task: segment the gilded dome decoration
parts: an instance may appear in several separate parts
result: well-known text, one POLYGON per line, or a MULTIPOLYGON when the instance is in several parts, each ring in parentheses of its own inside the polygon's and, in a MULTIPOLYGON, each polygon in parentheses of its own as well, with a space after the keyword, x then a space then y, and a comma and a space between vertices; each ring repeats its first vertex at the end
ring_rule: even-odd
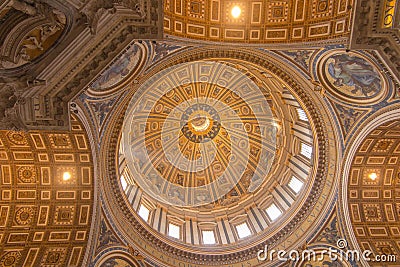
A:
POLYGON ((111 184, 110 191, 104 191, 109 201, 122 208, 112 209, 111 214, 133 225, 123 230, 141 253, 145 254, 153 244, 151 259, 162 264, 174 261, 176 266, 181 259, 179 255, 191 251, 183 262, 196 263, 200 261, 208 266, 220 262, 224 264, 246 260, 257 261, 257 251, 268 245, 274 247, 287 240, 297 247, 309 233, 307 229, 314 227, 324 218, 315 214, 324 214, 328 211, 322 208, 333 200, 335 164, 325 165, 336 160, 334 131, 324 131, 330 123, 329 116, 317 108, 318 98, 301 88, 312 86, 298 77, 287 75, 282 63, 271 56, 255 51, 233 53, 233 50, 211 50, 204 48, 181 52, 180 57, 167 59, 152 67, 144 76, 140 83, 132 86, 124 99, 125 105, 115 113, 115 124, 107 129, 106 136, 114 136, 109 149, 115 148, 118 153, 108 154, 108 164, 115 160, 116 165, 109 165, 110 174, 118 177, 104 180, 106 187, 111 184), (138 229, 141 234, 150 237, 136 242, 137 238, 134 229, 138 229), (238 253, 245 253, 248 257, 235 258, 238 253))
POLYGON ((147 82, 142 86, 128 108, 124 129, 124 142, 129 148, 125 150, 128 167, 132 175, 141 188, 155 198, 165 203, 181 206, 200 206, 215 202, 235 188, 239 195, 254 191, 268 175, 275 154, 277 126, 274 122, 274 117, 264 94, 251 79, 238 70, 226 64, 209 61, 182 64, 169 68, 147 82))

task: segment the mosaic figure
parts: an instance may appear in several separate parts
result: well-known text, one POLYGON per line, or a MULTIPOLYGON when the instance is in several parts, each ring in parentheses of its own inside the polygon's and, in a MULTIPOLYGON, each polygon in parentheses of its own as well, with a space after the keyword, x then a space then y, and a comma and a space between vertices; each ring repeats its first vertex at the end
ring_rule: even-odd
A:
POLYGON ((346 85, 352 87, 351 92, 352 94, 356 95, 359 90, 364 97, 369 97, 375 95, 380 91, 381 87, 381 80, 379 74, 375 70, 373 66, 366 61, 366 60, 356 56, 352 56, 345 54, 338 54, 330 57, 328 67, 328 72, 330 76, 334 79, 333 85, 337 87, 341 87, 346 85))

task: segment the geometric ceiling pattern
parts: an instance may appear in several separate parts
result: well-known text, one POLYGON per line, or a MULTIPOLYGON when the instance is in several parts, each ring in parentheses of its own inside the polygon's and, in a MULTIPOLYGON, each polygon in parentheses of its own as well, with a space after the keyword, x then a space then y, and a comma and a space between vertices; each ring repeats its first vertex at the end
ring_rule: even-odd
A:
POLYGON ((351 17, 353 0, 342 0, 338 1, 328 0, 285 0, 273 1, 269 0, 249 1, 213 0, 165 0, 164 5, 164 34, 201 40, 212 41, 253 43, 292 43, 345 38, 349 36, 351 25, 351 17), (240 16, 234 19, 230 11, 235 7, 239 7, 241 11, 240 16))
MULTIPOLYGON (((400 171, 399 163, 400 161, 400 121, 397 120, 386 123, 376 128, 366 137, 357 150, 350 170, 348 188, 348 204, 350 217, 354 233, 359 244, 362 250, 371 250, 374 255, 396 255, 400 255, 400 171)), ((380 262, 370 262, 370 266, 383 266, 380 262)), ((400 266, 394 263, 385 265, 386 266, 400 266)))
POLYGON ((93 163, 89 141, 83 125, 75 117, 71 116, 72 131, 31 131, 27 132, 5 131, 0 131, 0 187, 1 191, 0 208, 0 266, 82 266, 90 230, 93 205, 93 163))

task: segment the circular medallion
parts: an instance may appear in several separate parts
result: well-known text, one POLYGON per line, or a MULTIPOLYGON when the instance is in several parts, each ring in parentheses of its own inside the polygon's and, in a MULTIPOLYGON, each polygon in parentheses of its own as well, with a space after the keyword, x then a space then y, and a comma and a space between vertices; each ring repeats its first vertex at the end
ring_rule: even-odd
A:
POLYGON ((21 253, 17 251, 10 251, 12 252, 7 252, 5 255, 4 254, 0 260, 0 265, 3 266, 8 267, 12 267, 16 266, 16 265, 21 257, 21 253))
POLYGON ((31 223, 33 218, 34 212, 32 208, 30 207, 23 207, 17 210, 15 219, 18 224, 21 225, 27 225, 31 223))
POLYGON ((327 89, 334 95, 346 101, 356 103, 362 103, 364 104, 374 102, 380 99, 384 95, 386 90, 383 77, 377 69, 376 65, 363 55, 355 52, 346 52, 341 50, 337 51, 326 53, 321 59, 318 66, 320 80, 325 84, 327 89))
POLYGON ((130 47, 119 56, 107 69, 103 71, 95 81, 89 86, 88 90, 89 94, 96 95, 108 95, 116 91, 116 88, 119 88, 129 77, 133 77, 139 73, 143 68, 147 59, 147 48, 145 44, 137 43, 133 43, 130 47))
POLYGON ((26 139, 22 132, 18 132, 11 131, 7 133, 8 140, 13 144, 15 145, 24 146, 28 144, 26 139))
POLYGON ((34 167, 28 166, 23 166, 18 169, 18 175, 19 181, 23 182, 24 183, 35 183, 36 181, 36 171, 34 167))

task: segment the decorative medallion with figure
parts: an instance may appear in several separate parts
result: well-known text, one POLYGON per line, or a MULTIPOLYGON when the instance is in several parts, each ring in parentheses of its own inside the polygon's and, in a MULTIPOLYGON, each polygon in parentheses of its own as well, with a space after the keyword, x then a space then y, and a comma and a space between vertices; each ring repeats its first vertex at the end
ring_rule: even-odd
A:
POLYGON ((336 51, 337 50, 323 56, 318 66, 318 74, 328 90, 334 95, 349 102, 366 103, 374 102, 382 97, 385 92, 384 80, 374 63, 369 60, 366 56, 355 52, 336 51))
POLYGON ((66 15, 56 8, 49 4, 42 1, 15 1, 2 1, 1 8, 0 19, 5 27, 1 28, 2 40, 2 46, 0 46, 0 69, 6 69, 15 68, 31 62, 38 58, 42 55, 51 50, 52 47, 56 46, 66 29, 67 21, 66 15))
POLYGON ((92 91, 102 91, 106 90, 111 87, 116 85, 129 76, 129 74, 133 72, 137 72, 141 69, 142 61, 145 60, 145 49, 143 44, 137 44, 133 43, 130 47, 117 58, 114 63, 110 65, 107 69, 100 74, 100 75, 93 83, 90 87, 92 91))

